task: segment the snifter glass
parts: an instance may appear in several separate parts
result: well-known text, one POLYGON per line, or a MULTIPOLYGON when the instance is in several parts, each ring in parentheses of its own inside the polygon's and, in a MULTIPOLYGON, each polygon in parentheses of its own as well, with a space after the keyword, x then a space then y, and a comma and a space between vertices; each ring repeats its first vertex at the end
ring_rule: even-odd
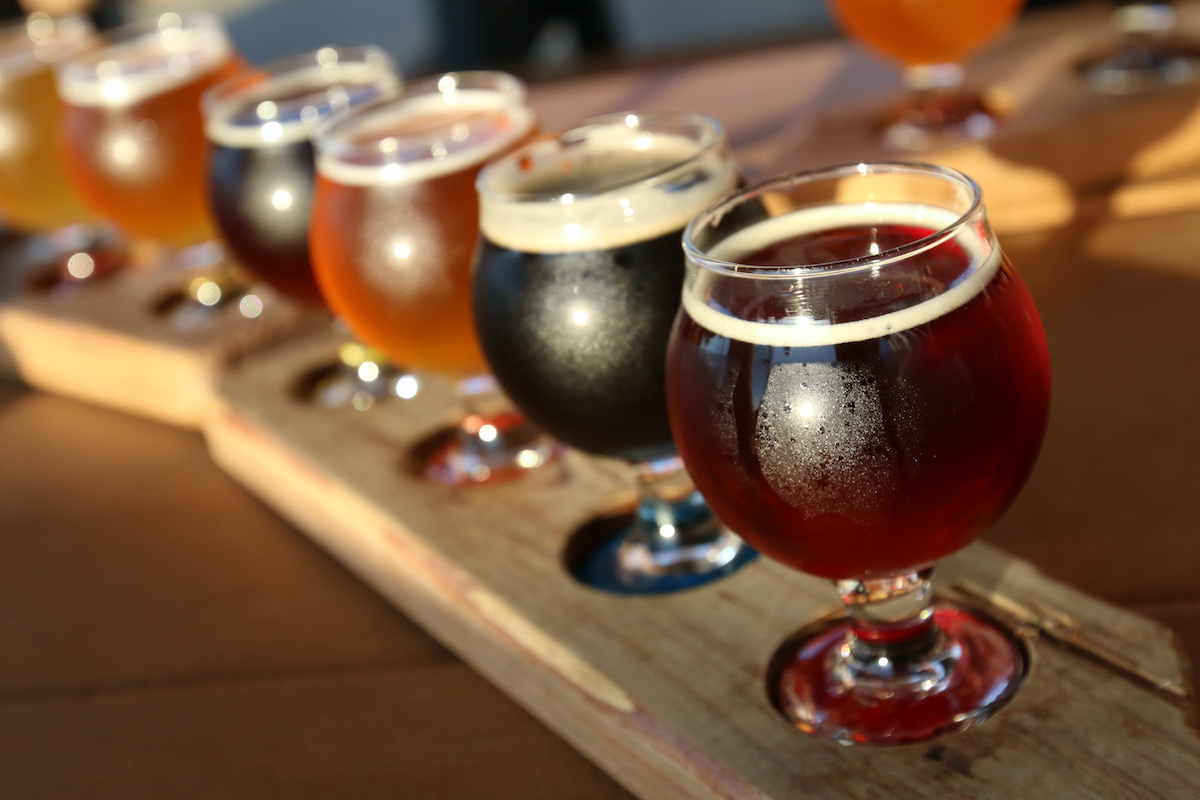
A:
POLYGON ((902 66, 902 78, 910 93, 886 121, 885 138, 889 145, 900 150, 923 150, 944 140, 985 138, 994 131, 996 114, 981 93, 966 87, 964 65, 967 59, 1014 23, 1024 0, 916 0, 912 3, 889 0, 828 0, 844 31, 871 49, 902 66))
POLYGON ((696 218, 684 236, 689 270, 668 356, 667 397, 675 438, 694 481, 721 519, 767 557, 833 581, 846 609, 845 619, 807 630, 782 649, 771 697, 797 728, 845 743, 896 744, 920 741, 977 724, 1010 700, 1026 675, 1027 657, 1021 642, 984 613, 931 599, 932 565, 971 542, 1015 497, 1033 467, 1045 430, 1050 400, 1049 356, 1041 324, 1030 294, 997 246, 977 184, 955 171, 933 166, 885 163, 844 166, 779 178, 743 191, 696 218))
POLYGON ((179 265, 208 271, 187 282, 189 301, 176 305, 170 313, 172 323, 184 327, 205 327, 217 319, 210 311, 236 296, 237 282, 214 239, 215 231, 206 196, 206 162, 208 149, 199 99, 207 89, 242 70, 245 63, 235 49, 219 16, 200 12, 179 14, 169 12, 105 31, 100 46, 73 55, 56 64, 57 90, 65 105, 60 140, 68 176, 90 211, 116 225, 129 239, 135 250, 134 262, 161 263, 170 257, 179 265))
POLYGON ((419 473, 431 481, 464 486, 518 475, 543 465, 554 455, 554 447, 499 398, 481 352, 471 319, 470 271, 479 228, 475 178, 486 161, 532 134, 535 122, 522 82, 504 72, 447 73, 410 82, 398 96, 351 108, 318 127, 313 138, 317 156, 317 179, 309 239, 314 271, 323 297, 359 340, 382 351, 394 363, 453 382, 464 409, 457 426, 418 447, 419 473))
POLYGON ((199 99, 206 90, 244 67, 219 18, 205 13, 181 14, 167 13, 105 32, 103 46, 65 59, 57 68, 58 93, 67 105, 61 138, 69 176, 89 207, 97 214, 118 224, 130 237, 177 249, 209 241, 215 233, 207 203, 205 166, 208 148, 199 99))
POLYGON ((575 574, 590 585, 615 591, 658 592, 686 588, 729 573, 752 555, 739 539, 718 523, 691 485, 674 449, 666 410, 663 383, 665 351, 683 280, 682 229, 691 218, 737 186, 738 171, 721 126, 714 119, 687 111, 613 114, 541 136, 490 164, 479 176, 481 239, 474 280, 474 313, 481 344, 494 374, 522 412, 558 440, 590 453, 629 461, 638 475, 639 501, 629 525, 618 526, 606 543, 581 559, 575 574))
POLYGON ((48 247, 47 258, 58 266, 57 287, 95 279, 116 271, 122 259, 122 249, 112 231, 95 224, 70 183, 56 144, 64 105, 55 92, 54 66, 58 63, 97 44, 98 38, 86 16, 53 17, 41 12, 0 26, 0 209, 7 227, 26 233, 38 234, 48 247))

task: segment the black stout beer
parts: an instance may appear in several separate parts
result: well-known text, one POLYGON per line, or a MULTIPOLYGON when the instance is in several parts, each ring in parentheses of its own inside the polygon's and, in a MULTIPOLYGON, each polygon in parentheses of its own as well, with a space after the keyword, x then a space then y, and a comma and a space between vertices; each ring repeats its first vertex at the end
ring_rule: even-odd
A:
POLYGON ((688 220, 734 188, 738 174, 718 123, 694 114, 653 113, 616 115, 593 120, 571 130, 543 136, 492 164, 480 175, 481 240, 474 283, 474 313, 481 344, 492 371, 512 400, 534 423, 562 441, 586 451, 638 461, 661 457, 674 452, 663 391, 666 345, 681 293, 684 269, 680 237, 688 220))
POLYGON ((208 182, 211 207, 224 241, 239 262, 248 268, 255 276, 288 297, 310 305, 324 304, 313 275, 308 248, 308 226, 313 189, 314 155, 310 135, 319 122, 336 111, 397 91, 400 82, 388 55, 375 47, 327 48, 281 60, 248 74, 235 77, 213 89, 204 99, 207 134, 213 146, 209 159, 208 182))

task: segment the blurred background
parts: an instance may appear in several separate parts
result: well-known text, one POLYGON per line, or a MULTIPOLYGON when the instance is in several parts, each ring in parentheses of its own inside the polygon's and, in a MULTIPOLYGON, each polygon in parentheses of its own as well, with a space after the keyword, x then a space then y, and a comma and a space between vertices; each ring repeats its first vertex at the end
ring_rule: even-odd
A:
MULTIPOLYGON (((97 0, 28 0, 24 6, 53 9, 89 4, 100 28, 160 11, 211 10, 222 14, 242 54, 257 63, 330 44, 374 43, 392 52, 405 76, 452 70, 502 67, 530 79, 554 77, 634 62, 691 56, 838 35, 835 22, 824 0, 507 0, 97 0)), ((0 0, 0 11, 11 17, 21 13, 17 0, 0 0)), ((1067 0, 1030 0, 1026 9, 1071 2, 1067 0)))

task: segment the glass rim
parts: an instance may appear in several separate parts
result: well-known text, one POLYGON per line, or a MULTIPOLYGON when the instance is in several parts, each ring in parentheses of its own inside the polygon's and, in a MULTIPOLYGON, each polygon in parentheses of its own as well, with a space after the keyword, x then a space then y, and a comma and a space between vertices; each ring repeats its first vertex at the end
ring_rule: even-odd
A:
POLYGON ((719 121, 709 115, 688 111, 655 110, 619 112, 588 118, 575 125, 541 134, 491 162, 482 170, 476 182, 477 193, 493 201, 513 203, 551 201, 569 194, 578 198, 591 198, 633 187, 651 186, 666 179, 678 171, 692 165, 726 144, 727 134, 719 121), (665 165, 651 173, 634 179, 588 190, 556 191, 525 191, 501 189, 487 184, 503 165, 520 159, 542 143, 557 140, 562 141, 568 135, 622 123, 629 127, 628 119, 635 116, 639 121, 682 120, 693 122, 701 133, 697 150, 685 158, 665 165))
MULTIPOLYGON (((527 100, 527 88, 519 78, 507 72, 496 70, 469 70, 448 72, 422 77, 405 83, 395 95, 383 97, 342 110, 319 123, 312 133, 311 141, 319 155, 341 161, 357 156, 365 159, 375 155, 381 164, 389 163, 386 157, 392 152, 381 150, 381 144, 386 140, 394 141, 396 152, 406 147, 424 144, 436 139, 440 132, 422 131, 410 134, 372 136, 361 140, 349 141, 337 138, 360 124, 366 124, 375 114, 402 107, 416 98, 442 91, 440 84, 448 78, 454 79, 454 88, 480 89, 492 91, 508 98, 511 107, 524 107, 527 100)), ((467 123, 469 128, 477 126, 467 123)))
POLYGON ((173 18, 178 21, 177 30, 210 30, 218 32, 227 45, 231 45, 224 22, 218 14, 201 10, 179 12, 169 11, 130 21, 109 29, 98 31, 99 46, 64 60, 61 70, 94 70, 102 62, 111 60, 111 50, 147 34, 164 34, 163 22, 173 18))
POLYGON ((976 181, 956 169, 926 162, 886 161, 871 161, 808 169, 777 176, 738 190, 702 212, 685 227, 681 243, 687 261, 715 273, 735 277, 766 280, 784 278, 816 278, 841 276, 876 269, 931 249, 953 238, 984 211, 982 189, 976 181), (855 175, 918 173, 958 184, 970 192, 970 206, 952 221, 922 238, 867 256, 829 261, 816 264, 785 266, 756 266, 715 258, 703 252, 696 243, 697 233, 739 205, 776 189, 855 175))
MULTIPOLYGON (((325 66, 319 62, 320 53, 332 51, 338 55, 337 63, 370 64, 373 59, 378 59, 396 79, 399 87, 401 78, 394 59, 385 49, 373 44, 356 44, 352 45, 327 45, 303 52, 281 57, 231 76, 206 90, 201 97, 200 107, 207 118, 221 104, 243 95, 250 96, 254 89, 263 87, 266 80, 276 78, 314 66, 325 66)), ((246 123, 247 127, 261 123, 246 123)))
POLYGON ((72 13, 56 17, 41 10, 0 22, 0 48, 5 47, 10 39, 18 41, 22 38, 31 46, 30 50, 7 53, 0 51, 0 72, 8 61, 20 61, 22 69, 31 62, 35 65, 43 65, 50 68, 87 49, 88 43, 101 35, 86 14, 72 13), (36 39, 30 28, 32 24, 43 20, 50 23, 55 29, 55 35, 44 41, 55 41, 64 49, 52 60, 42 60, 37 54, 36 48, 44 42, 36 39), (58 34, 59 30, 74 33, 73 37, 62 40, 58 34), (25 33, 21 38, 18 33, 25 33))

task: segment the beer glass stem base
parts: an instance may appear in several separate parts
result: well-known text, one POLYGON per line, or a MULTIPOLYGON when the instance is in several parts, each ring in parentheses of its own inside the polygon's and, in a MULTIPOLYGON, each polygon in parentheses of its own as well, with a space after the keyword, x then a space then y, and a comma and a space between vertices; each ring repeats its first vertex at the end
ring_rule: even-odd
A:
POLYGON ((958 64, 933 64, 907 67, 902 75, 910 94, 885 120, 884 139, 888 147, 894 150, 913 151, 928 149, 943 144, 988 138, 994 132, 998 114, 981 93, 970 90, 963 84, 964 72, 958 64))
POLYGON ((929 570, 878 579, 838 581, 838 589, 847 611, 846 619, 797 634, 777 654, 769 688, 776 708, 800 730, 846 744, 894 745, 916 743, 960 731, 986 720, 1012 699, 1027 675, 1029 659, 1023 643, 1010 631, 984 615, 957 606, 930 602, 929 570))
POLYGON ((560 454, 560 445, 532 425, 499 394, 494 379, 489 375, 467 378, 458 385, 458 394, 467 410, 457 426, 447 433, 423 459, 420 469, 423 478, 432 482, 453 486, 467 486, 513 479, 557 460, 560 454))
POLYGON ((55 271, 48 281, 50 291, 55 292, 93 284, 120 271, 128 259, 128 253, 124 243, 116 232, 107 226, 82 223, 54 231, 44 236, 54 252, 55 271))
POLYGON ((346 341, 339 347, 336 363, 330 368, 323 369, 324 377, 316 383, 310 396, 313 402, 321 407, 333 409, 350 408, 360 411, 369 410, 378 402, 394 398, 406 400, 416 397, 420 390, 420 381, 417 376, 401 368, 391 365, 379 351, 354 341, 346 341))
POLYGON ((578 573, 580 579, 596 588, 622 593, 662 593, 694 587, 728 574, 753 558, 756 553, 717 519, 701 495, 693 488, 678 456, 661 459, 638 465, 639 502, 628 525, 618 529, 611 541, 598 549, 578 573))

